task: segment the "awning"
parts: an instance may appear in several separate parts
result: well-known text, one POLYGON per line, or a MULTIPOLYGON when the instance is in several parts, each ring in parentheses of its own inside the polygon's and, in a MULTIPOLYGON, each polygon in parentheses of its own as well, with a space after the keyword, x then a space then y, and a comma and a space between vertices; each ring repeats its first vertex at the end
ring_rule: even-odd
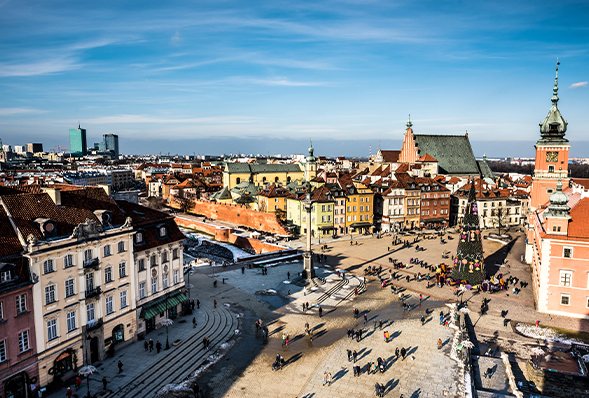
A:
POLYGON ((142 306, 140 318, 147 320, 154 318, 157 314, 162 313, 178 305, 187 300, 187 298, 184 294, 179 291, 176 291, 169 294, 167 298, 167 304, 166 301, 166 296, 163 296, 157 299, 142 306))
POLYGON ((368 222, 360 222, 358 223, 353 223, 349 226, 355 228, 371 227, 373 226, 372 223, 368 222))
POLYGON ((336 228, 333 226, 321 226, 320 225, 319 230, 332 230, 336 228))

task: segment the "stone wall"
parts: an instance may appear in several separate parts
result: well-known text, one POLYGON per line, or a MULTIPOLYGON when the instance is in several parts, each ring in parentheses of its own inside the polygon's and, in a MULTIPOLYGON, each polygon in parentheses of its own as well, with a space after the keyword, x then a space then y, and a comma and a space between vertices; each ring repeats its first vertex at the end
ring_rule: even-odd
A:
MULTIPOLYGON (((282 222, 275 214, 266 213, 248 209, 242 206, 237 205, 212 202, 200 200, 192 200, 192 207, 189 212, 195 214, 201 215, 216 220, 225 221, 250 228, 256 230, 274 234, 287 235, 291 235, 282 222)), ((181 205, 170 196, 170 206, 174 208, 179 209, 181 205)))
POLYGON ((234 234, 231 228, 224 227, 206 223, 176 215, 175 220, 177 225, 205 232, 215 236, 215 239, 220 242, 231 243, 247 251, 254 252, 257 254, 281 251, 286 249, 285 248, 277 245, 266 243, 254 238, 250 238, 234 234))
POLYGON ((589 378, 584 376, 569 375, 557 372, 552 372, 540 369, 534 366, 529 360, 526 364, 528 380, 533 382, 538 390, 544 395, 556 398, 589 398, 589 378))

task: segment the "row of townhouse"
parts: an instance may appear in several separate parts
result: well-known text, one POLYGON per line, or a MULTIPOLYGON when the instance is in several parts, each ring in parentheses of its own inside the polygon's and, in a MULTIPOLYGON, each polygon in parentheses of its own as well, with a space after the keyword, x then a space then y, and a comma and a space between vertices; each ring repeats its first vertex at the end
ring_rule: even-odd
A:
POLYGON ((107 354, 135 341, 157 326, 162 317, 172 318, 186 309, 183 274, 183 235, 171 216, 136 204, 110 199, 103 189, 90 187, 79 189, 63 186, 23 191, 3 187, 0 196, 0 396, 30 396, 31 386, 40 387, 73 377, 79 367, 101 361, 107 354))

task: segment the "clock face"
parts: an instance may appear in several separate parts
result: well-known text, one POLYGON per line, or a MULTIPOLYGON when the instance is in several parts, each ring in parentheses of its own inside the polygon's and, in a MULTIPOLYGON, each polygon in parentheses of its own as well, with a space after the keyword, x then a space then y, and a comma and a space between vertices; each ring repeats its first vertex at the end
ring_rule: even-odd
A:
POLYGON ((554 151, 551 151, 546 153, 546 158, 547 162, 556 163, 558 160, 558 152, 554 151))

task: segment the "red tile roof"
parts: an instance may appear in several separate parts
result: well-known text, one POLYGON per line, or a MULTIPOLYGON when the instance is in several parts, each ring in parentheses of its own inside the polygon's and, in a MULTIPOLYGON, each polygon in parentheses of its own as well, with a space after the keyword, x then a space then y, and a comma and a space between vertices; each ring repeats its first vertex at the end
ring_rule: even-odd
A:
POLYGON ((6 256, 11 256, 20 253, 23 249, 17 235, 12 226, 9 219, 7 214, 2 206, 0 206, 0 258, 6 256))
POLYGON ((568 237, 581 238, 589 238, 589 224, 587 221, 589 218, 589 198, 583 198, 574 206, 570 212, 571 220, 568 227, 568 237))
POLYGON ((399 162, 398 161, 401 152, 400 150, 381 150, 383 157, 384 162, 393 163, 399 162))
POLYGON ((422 162, 437 162, 437 160, 430 155, 426 153, 426 154, 420 157, 417 161, 422 162))

